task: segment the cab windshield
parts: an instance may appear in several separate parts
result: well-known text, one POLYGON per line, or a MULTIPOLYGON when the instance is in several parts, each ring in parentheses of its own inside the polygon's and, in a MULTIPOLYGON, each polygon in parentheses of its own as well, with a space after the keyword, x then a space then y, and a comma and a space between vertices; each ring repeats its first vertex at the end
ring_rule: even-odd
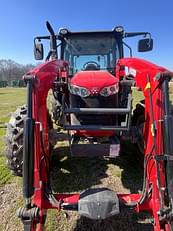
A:
POLYGON ((110 34, 102 36, 98 35, 97 36, 89 35, 76 36, 72 35, 67 38, 63 39, 65 40, 64 55, 64 59, 69 62, 69 74, 73 76, 76 72, 90 70, 107 70, 111 72, 114 71, 115 67, 116 60, 119 58, 119 52, 117 44, 115 37, 111 34, 110 34))

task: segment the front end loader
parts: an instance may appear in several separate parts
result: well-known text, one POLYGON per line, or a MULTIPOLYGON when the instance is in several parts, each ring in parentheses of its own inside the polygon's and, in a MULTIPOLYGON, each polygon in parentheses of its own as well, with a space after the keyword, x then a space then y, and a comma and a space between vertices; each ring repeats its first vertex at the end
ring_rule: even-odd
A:
POLYGON ((7 143, 12 145, 5 148, 8 161, 8 165, 16 175, 23 175, 23 195, 26 205, 18 210, 18 216, 23 223, 25 231, 44 231, 47 209, 53 209, 78 211, 80 215, 93 219, 103 219, 120 213, 125 206, 137 212, 148 211, 153 219, 153 231, 173 231, 173 225, 173 128, 173 117, 171 113, 169 94, 169 82, 173 76, 173 72, 142 59, 124 57, 124 46, 129 47, 124 41, 127 37, 142 36, 146 37, 138 41, 138 50, 142 52, 152 50, 153 44, 150 33, 146 32, 138 32, 128 33, 120 26, 116 27, 111 31, 81 32, 72 32, 62 27, 56 36, 50 24, 46 22, 49 36, 39 36, 34 39, 34 53, 37 60, 43 59, 43 47, 42 40, 50 40, 50 49, 44 63, 39 65, 27 73, 23 78, 27 86, 27 104, 9 123, 7 130, 7 143), (94 156, 110 158, 115 158, 119 155, 121 138, 125 137, 132 140, 142 138, 142 147, 140 144, 140 151, 143 156, 144 175, 142 192, 138 194, 118 194, 107 188, 90 188, 79 194, 59 193, 54 193, 51 188, 50 175, 51 168, 50 163, 51 154, 50 133, 53 128, 46 104, 48 93, 52 88, 53 98, 53 121, 68 132, 71 156, 94 156), (133 85, 143 92, 144 99, 136 109, 132 111, 132 89, 133 85), (20 142, 16 135, 20 134, 20 142), (8 136, 10 130, 13 136, 8 136))

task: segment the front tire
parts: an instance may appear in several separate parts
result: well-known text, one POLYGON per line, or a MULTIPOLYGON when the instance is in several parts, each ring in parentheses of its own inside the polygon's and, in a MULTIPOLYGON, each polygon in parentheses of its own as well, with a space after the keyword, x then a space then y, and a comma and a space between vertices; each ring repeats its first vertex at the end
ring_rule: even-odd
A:
MULTIPOLYGON (((24 124, 24 119, 26 118, 27 114, 27 107, 28 106, 24 105, 20 107, 13 113, 12 114, 7 126, 5 138, 5 149, 4 154, 7 160, 7 167, 11 170, 14 175, 22 177, 23 165, 23 144, 24 124)), ((53 129, 53 125, 51 117, 48 111, 47 114, 47 120, 49 128, 49 129, 53 129)), ((50 143, 50 152, 52 147, 50 143)))
POLYGON ((6 133, 5 138, 5 150, 4 154, 7 159, 7 167, 11 170, 14 175, 18 176, 22 176, 23 158, 23 140, 24 120, 25 116, 26 118, 27 113, 27 109, 26 105, 24 105, 19 108, 13 113, 12 114, 8 124, 7 125, 6 133))

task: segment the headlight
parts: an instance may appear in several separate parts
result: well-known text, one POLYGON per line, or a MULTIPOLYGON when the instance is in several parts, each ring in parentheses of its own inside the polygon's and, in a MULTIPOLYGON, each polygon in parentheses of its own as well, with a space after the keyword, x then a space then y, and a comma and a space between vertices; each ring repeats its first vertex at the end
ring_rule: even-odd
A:
POLYGON ((69 85, 69 90, 71 94, 77 95, 81 97, 88 97, 90 95, 90 91, 87 89, 83 87, 81 87, 74 85, 69 85))
POLYGON ((112 85, 111 86, 102 88, 101 92, 100 90, 100 95, 106 97, 107 97, 111 95, 116 94, 118 92, 119 86, 117 82, 116 84, 112 85))

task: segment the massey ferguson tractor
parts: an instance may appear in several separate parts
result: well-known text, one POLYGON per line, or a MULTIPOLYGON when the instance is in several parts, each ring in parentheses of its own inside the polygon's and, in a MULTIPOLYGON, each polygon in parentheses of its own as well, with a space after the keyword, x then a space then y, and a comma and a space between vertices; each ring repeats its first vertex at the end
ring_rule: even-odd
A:
POLYGON ((18 217, 22 220, 25 231, 44 231, 47 209, 69 210, 78 211, 81 216, 101 220, 120 213, 126 207, 133 209, 138 213, 145 211, 149 212, 153 220, 154 231, 173 231, 173 117, 171 113, 169 94, 169 82, 173 76, 173 73, 164 68, 139 58, 124 58, 124 47, 129 48, 131 55, 131 49, 125 42, 126 37, 143 36, 138 45, 138 52, 144 52, 152 50, 154 44, 149 32, 136 32, 128 33, 124 31, 123 27, 119 26, 110 31, 78 32, 72 32, 62 27, 57 35, 47 21, 48 36, 39 36, 34 39, 34 53, 36 60, 43 60, 43 47, 42 40, 48 40, 51 44, 45 62, 27 73, 23 78, 27 86, 27 105, 20 108, 13 114, 7 127, 6 139, 7 143, 5 153, 7 157, 9 168, 17 175, 23 176, 23 195, 26 205, 18 210, 18 217), (50 89, 53 94, 52 109, 54 122, 68 131, 71 155, 75 157, 82 156, 115 158, 119 155, 121 138, 125 137, 136 141, 144 161, 143 165, 144 169, 143 188, 141 194, 118 194, 108 188, 89 188, 78 194, 54 193, 51 187, 50 177, 51 163, 51 134, 54 129, 52 125, 52 117, 48 114, 47 97, 50 89), (144 98, 136 107, 132 109, 132 86, 143 92, 144 98))

